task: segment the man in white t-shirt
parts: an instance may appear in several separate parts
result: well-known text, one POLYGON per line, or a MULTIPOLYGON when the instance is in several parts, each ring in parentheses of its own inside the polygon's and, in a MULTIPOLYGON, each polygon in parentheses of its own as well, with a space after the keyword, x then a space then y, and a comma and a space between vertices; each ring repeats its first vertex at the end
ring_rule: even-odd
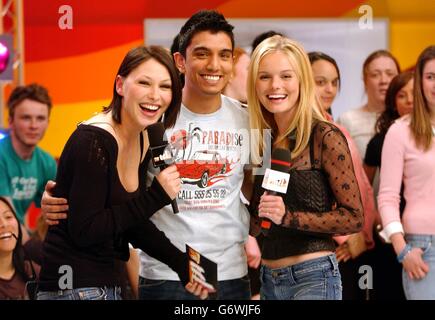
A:
MULTIPOLYGON (((176 162, 183 184, 177 199, 179 214, 173 214, 171 206, 166 207, 154 214, 151 219, 179 249, 184 251, 187 244, 218 264, 218 299, 250 299, 249 280, 247 276, 247 263, 244 245, 248 236, 249 214, 239 198, 244 176, 244 164, 248 164, 249 152, 249 124, 247 111, 237 101, 220 94, 232 73, 234 40, 231 26, 222 15, 214 11, 200 11, 191 17, 181 29, 179 40, 179 51, 174 54, 175 63, 180 71, 186 77, 180 114, 173 128, 167 130, 166 134, 173 148, 176 162)), ((139 291, 139 299, 191 299, 195 297, 186 292, 180 283, 177 274, 164 264, 141 252, 139 291)), ((158 171, 150 165, 149 172, 149 182, 158 171)))

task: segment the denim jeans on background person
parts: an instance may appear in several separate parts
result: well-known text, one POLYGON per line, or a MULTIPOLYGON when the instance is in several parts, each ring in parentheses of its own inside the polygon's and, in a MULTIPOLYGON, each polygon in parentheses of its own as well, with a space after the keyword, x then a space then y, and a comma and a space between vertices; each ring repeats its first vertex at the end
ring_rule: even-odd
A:
POLYGON ((271 269, 262 264, 260 274, 261 286, 260 295, 262 300, 342 300, 342 291, 341 278, 335 254, 325 256, 313 259, 283 268, 271 269))
POLYGON ((429 271, 424 278, 417 280, 411 280, 408 276, 407 272, 403 269, 402 274, 403 290, 404 288, 405 295, 408 300, 435 300, 435 249, 434 251, 435 243, 435 235, 426 235, 406 234, 405 237, 406 242, 410 244, 413 248, 417 247, 422 249, 423 253, 422 257, 424 261, 429 267, 429 271))
POLYGON ((37 294, 37 300, 121 300, 121 291, 120 287, 116 286, 112 286, 108 287, 107 286, 103 287, 96 287, 80 288, 68 290, 50 291, 39 291, 37 294))
MULTIPOLYGON (((139 300, 199 300, 199 298, 188 292, 182 285, 180 281, 160 280, 153 280, 139 277, 139 300)), ((250 281, 248 276, 244 276, 244 277, 237 279, 222 281, 218 281, 218 289, 216 294, 209 294, 209 300, 249 300, 251 296, 250 287, 250 281)))

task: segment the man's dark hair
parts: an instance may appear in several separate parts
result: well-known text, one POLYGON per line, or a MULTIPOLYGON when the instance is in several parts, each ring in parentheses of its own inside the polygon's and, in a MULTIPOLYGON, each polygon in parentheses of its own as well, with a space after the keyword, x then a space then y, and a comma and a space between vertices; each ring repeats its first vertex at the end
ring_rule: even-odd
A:
POLYGON ((285 37, 284 36, 282 33, 274 31, 275 30, 269 30, 258 35, 253 41, 251 46, 252 48, 252 53, 258 45, 264 40, 273 36, 277 35, 281 36, 285 37))
MULTIPOLYGON (((174 53, 179 52, 179 42, 180 34, 177 34, 174 38, 170 48, 170 52, 173 59, 174 59, 174 53)), ((179 72, 179 76, 182 88, 184 87, 185 83, 185 75, 179 72)), ((175 65, 175 60, 174 63, 175 65)), ((178 69, 177 70, 178 72, 178 69)))
POLYGON ((26 99, 39 102, 43 104, 46 104, 48 108, 48 112, 50 113, 52 105, 52 101, 50 97, 46 88, 40 85, 34 83, 29 85, 16 87, 12 92, 7 102, 9 114, 9 118, 13 119, 16 106, 26 99))
POLYGON ((170 48, 170 50, 171 55, 172 57, 175 52, 179 52, 179 42, 180 34, 177 34, 174 38, 170 48))
POLYGON ((186 50, 188 46, 189 46, 194 35, 200 32, 204 31, 208 31, 214 34, 220 32, 224 32, 230 37, 232 45, 232 49, 234 49, 234 36, 233 31, 234 27, 230 24, 228 22, 222 14, 216 11, 210 10, 202 10, 192 15, 182 27, 179 34, 179 42, 178 51, 186 58, 186 50))

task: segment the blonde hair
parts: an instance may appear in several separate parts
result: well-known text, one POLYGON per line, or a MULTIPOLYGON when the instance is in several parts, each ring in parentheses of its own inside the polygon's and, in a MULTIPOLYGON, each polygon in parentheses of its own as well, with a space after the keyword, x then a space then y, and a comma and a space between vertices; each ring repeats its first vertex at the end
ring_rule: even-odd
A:
POLYGON ((420 55, 417 61, 414 76, 414 109, 413 107, 410 127, 417 146, 425 151, 428 151, 432 144, 432 139, 433 135, 431 121, 430 123, 431 112, 423 91, 423 70, 427 62, 435 58, 435 46, 428 46, 420 55))
POLYGON ((277 35, 267 39, 260 43, 254 51, 251 57, 248 74, 248 107, 250 118, 251 129, 259 129, 259 135, 252 139, 252 156, 255 161, 260 158, 263 146, 264 129, 270 129, 276 133, 277 127, 272 113, 268 112, 260 102, 256 90, 256 84, 260 62, 266 55, 276 52, 281 52, 288 56, 290 64, 294 67, 297 78, 299 82, 299 95, 294 116, 287 128, 284 135, 274 143, 278 144, 283 140, 294 130, 296 130, 296 143, 292 153, 292 157, 298 156, 308 145, 314 120, 326 121, 321 110, 320 103, 315 93, 315 85, 310 62, 306 53, 301 45, 297 42, 281 36, 277 35))

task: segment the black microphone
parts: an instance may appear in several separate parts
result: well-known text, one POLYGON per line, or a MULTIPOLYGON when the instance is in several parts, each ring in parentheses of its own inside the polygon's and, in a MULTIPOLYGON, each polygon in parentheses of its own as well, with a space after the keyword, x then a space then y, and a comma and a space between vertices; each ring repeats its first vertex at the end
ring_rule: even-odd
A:
MULTIPOLYGON (((266 170, 263 180, 262 187, 270 195, 278 195, 279 193, 284 194, 287 192, 290 176, 289 172, 291 165, 291 152, 287 149, 283 149, 279 148, 272 151, 271 164, 271 168, 266 170)), ((261 227, 263 235, 267 235, 272 223, 268 218, 263 218, 261 222, 261 227)))
MULTIPOLYGON (((158 122, 147 127, 149 141, 150 143, 150 149, 152 157, 152 161, 155 168, 159 167, 161 171, 162 170, 174 163, 173 156, 168 143, 167 138, 164 142, 165 133, 165 129, 162 122, 158 122)), ((172 208, 174 213, 179 213, 178 206, 175 197, 171 203, 172 208)))

